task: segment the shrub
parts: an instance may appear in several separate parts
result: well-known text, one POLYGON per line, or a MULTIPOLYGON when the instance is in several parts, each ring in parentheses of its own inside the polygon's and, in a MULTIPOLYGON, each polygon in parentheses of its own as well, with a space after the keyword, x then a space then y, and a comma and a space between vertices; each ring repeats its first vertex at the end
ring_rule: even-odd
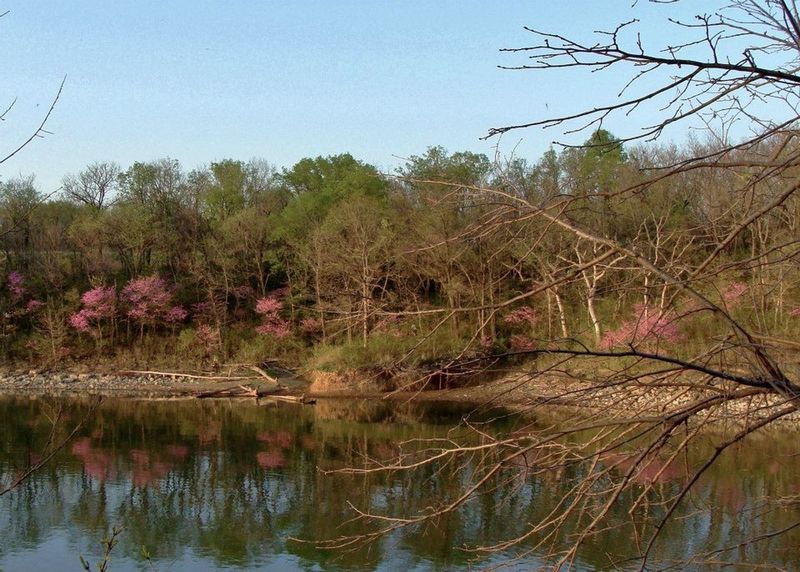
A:
POLYGON ((465 336, 460 336, 446 328, 441 328, 430 335, 398 336, 393 333, 374 334, 369 337, 365 347, 359 340, 338 345, 328 344, 320 344, 314 347, 312 356, 308 364, 308 368, 329 371, 391 366, 407 356, 406 365, 417 365, 439 360, 462 352, 470 339, 465 336))
POLYGON ((296 366, 305 362, 308 351, 303 343, 291 336, 277 337, 261 335, 240 340, 235 358, 237 362, 252 364, 259 364, 269 361, 276 360, 291 366, 296 366))

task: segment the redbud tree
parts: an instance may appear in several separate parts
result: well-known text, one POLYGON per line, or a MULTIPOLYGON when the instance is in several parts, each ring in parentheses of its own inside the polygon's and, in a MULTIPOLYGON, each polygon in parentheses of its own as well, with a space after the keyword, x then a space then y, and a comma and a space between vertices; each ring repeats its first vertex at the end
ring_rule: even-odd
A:
POLYGON ((103 328, 107 325, 112 332, 115 327, 117 312, 117 294, 115 288, 111 286, 98 286, 83 293, 81 297, 82 309, 68 317, 70 324, 80 332, 88 333, 99 340, 103 339, 103 328))
POLYGON ((147 277, 141 277, 133 279, 124 287, 121 293, 121 298, 126 310, 126 314, 133 322, 138 324, 140 329, 140 338, 143 337, 145 327, 155 327, 161 324, 175 325, 184 321, 189 313, 181 306, 174 303, 174 288, 169 285, 160 277, 154 275, 147 277))

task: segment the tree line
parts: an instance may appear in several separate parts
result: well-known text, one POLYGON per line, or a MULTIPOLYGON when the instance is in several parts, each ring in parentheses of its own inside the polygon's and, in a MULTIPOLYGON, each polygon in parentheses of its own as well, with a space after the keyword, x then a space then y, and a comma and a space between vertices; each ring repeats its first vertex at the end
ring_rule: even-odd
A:
POLYGON ((681 276, 691 271, 706 296, 742 313, 765 335, 782 335, 795 329, 797 202, 794 197, 731 238, 745 211, 755 211, 785 191, 780 183, 769 179, 744 196, 731 196, 730 186, 755 174, 760 160, 795 153, 793 134, 782 133, 741 150, 726 170, 698 167, 654 182, 652 164, 671 165, 715 150, 713 143, 627 146, 600 128, 579 148, 550 149, 536 160, 492 160, 481 154, 431 147, 388 175, 348 154, 304 159, 281 171, 262 160, 224 160, 187 172, 176 159, 137 162, 126 169, 105 161, 64 177, 60 194, 45 198, 31 176, 0 182, 0 242, 2 246, 2 330, 5 357, 49 362, 135 350, 143 360, 154 353, 222 362, 238 356, 257 361, 272 357, 300 363, 315 351, 324 366, 360 366, 401 360, 434 361, 456 356, 523 351, 564 340, 598 350, 633 345, 648 348, 669 344, 692 348, 705 340, 713 323, 692 317, 697 310, 654 272, 631 267, 626 258, 540 214, 550 211, 566 222, 634 248, 659 268, 681 276), (714 268, 697 276, 697 263, 713 254, 714 268))

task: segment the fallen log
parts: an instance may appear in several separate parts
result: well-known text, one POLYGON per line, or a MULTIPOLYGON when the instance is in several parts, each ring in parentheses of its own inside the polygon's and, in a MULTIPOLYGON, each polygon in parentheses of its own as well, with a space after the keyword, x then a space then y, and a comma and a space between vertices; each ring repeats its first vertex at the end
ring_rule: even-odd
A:
POLYGON ((263 399, 273 401, 278 401, 294 403, 311 404, 315 402, 312 400, 306 400, 304 395, 295 395, 268 394, 264 395, 259 395, 258 399, 261 400, 263 399))
POLYGON ((177 372, 170 372, 146 370, 122 370, 117 373, 123 375, 156 375, 166 377, 179 378, 177 377, 210 381, 244 381, 258 379, 251 376, 213 376, 192 374, 177 372))
POLYGON ((194 394, 194 397, 201 399, 205 398, 224 397, 230 397, 237 396, 234 394, 234 390, 238 390, 238 388, 224 388, 222 389, 202 392, 194 394))
POLYGON ((294 403, 313 404, 316 400, 306 400, 305 394, 297 395, 287 394, 285 387, 269 388, 260 388, 242 385, 228 387, 215 390, 201 392, 194 394, 194 397, 201 399, 207 398, 240 397, 256 398, 257 401, 262 400, 278 401, 294 403))
POLYGON ((268 374, 262 369, 256 366, 249 366, 249 370, 250 369, 271 382, 277 385, 279 384, 278 379, 268 374))

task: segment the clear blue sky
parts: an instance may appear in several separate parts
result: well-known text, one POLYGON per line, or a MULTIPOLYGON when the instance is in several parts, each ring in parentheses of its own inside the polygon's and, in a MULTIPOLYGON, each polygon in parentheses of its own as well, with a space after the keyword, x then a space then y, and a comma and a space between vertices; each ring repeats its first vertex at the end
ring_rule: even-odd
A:
MULTIPOLYGON (((431 145, 493 154, 497 140, 478 141, 490 127, 572 110, 597 102, 597 94, 614 95, 621 78, 595 76, 577 82, 567 74, 502 71, 496 65, 522 63, 522 57, 499 54, 498 48, 527 45, 532 37, 521 26, 585 35, 630 17, 664 17, 676 8, 642 2, 631 8, 631 0, 541 1, 414 0, 314 1, 175 1, 5 0, 0 5, 11 12, 0 20, 4 80, 0 88, 0 105, 17 97, 18 103, 0 127, 3 150, 11 147, 34 129, 66 74, 66 86, 48 127, 52 133, 0 167, 0 179, 35 173, 42 191, 57 189, 63 176, 95 161, 113 160, 123 166, 167 156, 180 160, 187 170, 217 159, 261 157, 278 166, 289 166, 303 157, 348 152, 387 171, 431 145)), ((527 131, 505 136, 499 151, 536 159, 558 132, 527 131)), ((710 9, 706 2, 686 2, 681 9, 687 14, 710 9)), ((656 28, 654 44, 661 44, 660 29, 656 28)), ((611 123, 611 131, 627 127, 611 123)))

